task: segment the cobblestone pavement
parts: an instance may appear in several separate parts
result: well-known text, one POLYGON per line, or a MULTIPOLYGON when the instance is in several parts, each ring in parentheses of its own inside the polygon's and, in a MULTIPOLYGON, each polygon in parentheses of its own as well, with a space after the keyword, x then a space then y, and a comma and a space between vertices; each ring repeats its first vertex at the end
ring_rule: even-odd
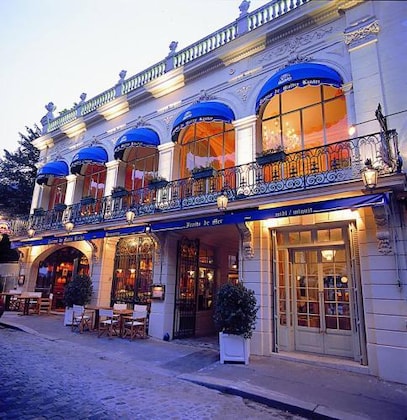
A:
POLYGON ((301 417, 234 396, 224 394, 177 378, 177 369, 172 370, 160 368, 156 366, 146 366, 145 362, 138 363, 135 358, 119 358, 113 353, 97 351, 93 348, 61 340, 56 341, 17 330, 0 327, 0 419, 20 420, 31 419, 39 420, 44 419, 159 419, 300 419, 301 417))

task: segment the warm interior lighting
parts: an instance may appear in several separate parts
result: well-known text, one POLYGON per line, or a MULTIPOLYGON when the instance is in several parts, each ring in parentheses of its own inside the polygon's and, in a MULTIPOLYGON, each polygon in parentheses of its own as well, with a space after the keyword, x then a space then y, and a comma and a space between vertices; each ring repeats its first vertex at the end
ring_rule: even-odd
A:
POLYGON ((68 232, 66 233, 71 233, 74 227, 74 223, 70 221, 69 221, 65 223, 65 230, 68 232))
POLYGON ((134 223, 133 222, 135 217, 135 213, 133 211, 129 210, 126 213, 126 220, 128 224, 134 223))
POLYGON ((326 249, 328 250, 323 250, 321 251, 322 257, 328 261, 332 261, 336 253, 336 250, 330 249, 326 249))
POLYGON ((378 175, 378 171, 372 165, 371 159, 366 159, 365 164, 365 168, 363 168, 362 173, 362 178, 365 188, 370 190, 374 189, 377 185, 378 175))
POLYGON ((221 191, 223 192, 217 197, 217 206, 219 211, 226 211, 227 209, 228 202, 228 198, 225 191, 221 191))
POLYGON ((27 231, 28 237, 31 238, 35 235, 35 231, 31 226, 27 231))

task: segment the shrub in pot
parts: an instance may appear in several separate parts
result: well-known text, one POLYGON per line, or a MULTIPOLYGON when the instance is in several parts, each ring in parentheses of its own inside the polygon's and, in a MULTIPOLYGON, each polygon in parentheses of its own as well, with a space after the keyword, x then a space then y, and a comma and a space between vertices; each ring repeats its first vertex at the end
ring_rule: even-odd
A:
POLYGON ((216 296, 214 314, 214 320, 215 324, 219 330, 220 350, 220 359, 221 363, 228 361, 241 362, 248 363, 250 352, 250 339, 255 328, 257 311, 258 311, 257 301, 253 290, 247 289, 242 283, 234 284, 227 283, 221 286, 216 296))
POLYGON ((72 312, 71 308, 75 305, 79 305, 83 306, 90 303, 93 291, 93 287, 92 282, 89 276, 82 274, 77 274, 70 282, 66 284, 64 291, 64 303, 66 307, 65 314, 65 325, 70 325, 72 318, 72 312))

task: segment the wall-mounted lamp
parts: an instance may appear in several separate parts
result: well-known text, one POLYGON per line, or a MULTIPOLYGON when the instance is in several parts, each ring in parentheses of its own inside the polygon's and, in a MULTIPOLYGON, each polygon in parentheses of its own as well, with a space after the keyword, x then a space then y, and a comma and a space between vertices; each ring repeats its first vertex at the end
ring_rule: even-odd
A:
POLYGON ((228 201, 228 197, 225 190, 223 190, 219 196, 217 198, 217 206, 219 211, 226 211, 227 209, 228 201))
POLYGON ((321 250, 322 257, 328 261, 332 261, 336 253, 336 250, 332 249, 321 250))
POLYGON ((35 235, 35 229, 34 231, 33 227, 29 227, 29 229, 27 231, 28 237, 31 238, 35 235))
POLYGON ((362 178, 365 188, 370 190, 374 189, 377 185, 378 177, 378 170, 373 167, 372 164, 371 159, 367 158, 365 162, 365 167, 361 170, 362 178))
POLYGON ((135 213, 133 211, 129 210, 126 213, 126 220, 128 224, 134 223, 133 222, 135 217, 135 213))
POLYGON ((145 227, 144 231, 148 234, 151 233, 151 225, 149 224, 148 223, 145 227))
POLYGON ((65 223, 65 229, 68 234, 71 233, 74 227, 74 223, 70 221, 69 221, 65 223))

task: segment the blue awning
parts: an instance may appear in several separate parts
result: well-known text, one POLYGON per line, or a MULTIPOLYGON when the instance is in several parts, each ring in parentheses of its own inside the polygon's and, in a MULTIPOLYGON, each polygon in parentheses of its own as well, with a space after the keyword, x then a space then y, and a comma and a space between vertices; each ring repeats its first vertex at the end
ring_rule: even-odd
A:
POLYGON ((149 147, 156 148, 160 144, 160 140, 158 134, 153 130, 149 128, 141 128, 133 128, 127 131, 117 140, 114 150, 114 158, 117 159, 123 160, 123 156, 126 150, 131 147, 149 147))
POLYGON ((41 185, 45 184, 50 186, 54 178, 62 178, 66 177, 69 173, 69 169, 67 163, 64 161, 55 161, 53 162, 49 162, 39 169, 38 174, 37 172, 36 182, 41 185))
POLYGON ((290 90, 297 87, 312 86, 323 84, 331 85, 339 88, 343 83, 340 75, 334 70, 322 64, 310 63, 300 63, 285 68, 279 71, 266 82, 259 94, 256 101, 256 111, 258 111, 259 107, 275 95, 281 93, 286 90, 290 90))
POLYGON ((267 209, 263 209, 249 208, 235 213, 233 212, 204 217, 164 222, 151 223, 151 231, 153 232, 204 227, 219 227, 223 225, 244 223, 250 221, 257 221, 272 218, 288 217, 320 213, 341 210, 375 206, 382 205, 388 205, 389 200, 387 194, 369 194, 361 196, 342 198, 317 202, 304 203, 267 209))
POLYGON ((232 110, 225 104, 218 102, 209 101, 207 102, 202 102, 191 105, 177 117, 173 125, 172 134, 172 140, 176 142, 180 130, 191 124, 199 122, 220 121, 230 123, 236 118, 232 110))
POLYGON ((94 164, 103 166, 108 160, 108 155, 105 149, 99 146, 91 146, 93 147, 82 148, 79 152, 75 154, 71 162, 70 168, 72 174, 81 174, 82 169, 85 165, 90 164, 94 164))

